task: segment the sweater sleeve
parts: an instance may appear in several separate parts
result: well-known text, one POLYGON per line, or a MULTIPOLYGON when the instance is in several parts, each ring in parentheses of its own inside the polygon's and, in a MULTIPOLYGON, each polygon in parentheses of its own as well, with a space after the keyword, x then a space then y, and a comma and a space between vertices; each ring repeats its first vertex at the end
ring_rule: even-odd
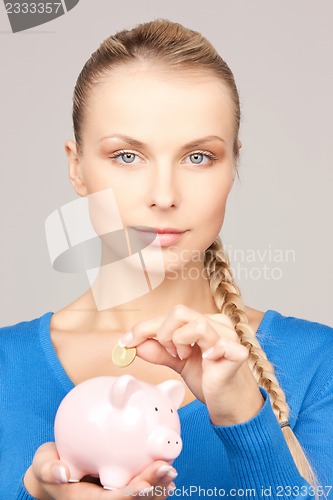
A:
POLYGON ((29 494, 26 489, 23 482, 23 477, 22 480, 17 491, 15 498, 15 500, 39 500, 29 494))
POLYGON ((333 406, 333 373, 328 381, 313 397, 310 403, 305 407, 303 407, 295 423, 294 432, 305 451, 311 463, 318 478, 319 483, 327 491, 331 487, 329 498, 333 498, 333 406))
MULTIPOLYGON (((266 390, 259 388, 265 400, 263 407, 257 415, 247 422, 231 426, 212 426, 225 447, 233 474, 235 489, 250 491, 257 497, 284 498, 297 498, 306 500, 315 498, 315 491, 305 480, 298 471, 271 406, 269 396, 266 390)), ((333 471, 332 467, 333 459, 333 419, 328 416, 333 414, 333 393, 331 384, 328 384, 320 398, 309 408, 303 412, 298 421, 294 431, 305 451, 318 476, 319 483, 318 494, 319 498, 333 498, 332 486, 333 482, 333 471), (325 414, 327 418, 327 427, 323 422, 325 414)))

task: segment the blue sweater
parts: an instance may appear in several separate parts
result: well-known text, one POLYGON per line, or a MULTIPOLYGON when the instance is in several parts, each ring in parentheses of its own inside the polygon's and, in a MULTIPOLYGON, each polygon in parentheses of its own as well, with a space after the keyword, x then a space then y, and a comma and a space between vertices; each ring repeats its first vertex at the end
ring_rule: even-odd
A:
MULTIPOLYGON (((298 472, 272 410, 265 390, 261 389, 266 402, 258 415, 246 423, 222 427, 214 426, 210 421, 206 406, 197 400, 179 409, 182 431, 183 451, 173 464, 178 472, 174 496, 194 499, 206 496, 217 498, 225 496, 241 497, 300 498, 313 498, 314 493, 298 472)), ((25 490, 22 480, 38 446, 45 442, 54 440, 53 429, 54 417, 59 404, 73 386, 57 356, 50 338, 50 318, 53 313, 46 313, 41 318, 0 329, 0 500, 27 500, 32 498, 25 490)), ((278 379, 285 392, 291 410, 290 423, 316 471, 321 485, 319 496, 333 499, 333 354, 333 329, 317 323, 291 317, 285 317, 273 310, 267 310, 256 334, 268 357, 275 366, 278 379)))

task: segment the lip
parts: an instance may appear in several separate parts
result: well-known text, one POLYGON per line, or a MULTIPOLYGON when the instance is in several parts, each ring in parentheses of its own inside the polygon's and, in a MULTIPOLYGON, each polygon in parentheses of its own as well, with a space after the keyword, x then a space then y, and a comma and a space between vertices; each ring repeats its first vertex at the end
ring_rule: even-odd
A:
POLYGON ((145 226, 138 226, 130 228, 139 233, 141 239, 147 243, 147 245, 165 247, 176 244, 181 238, 186 231, 180 231, 179 229, 171 228, 152 228, 145 226))
POLYGON ((135 226, 131 228, 142 232, 147 232, 159 234, 180 234, 185 232, 186 230, 185 231, 174 228, 155 228, 147 226, 135 226))

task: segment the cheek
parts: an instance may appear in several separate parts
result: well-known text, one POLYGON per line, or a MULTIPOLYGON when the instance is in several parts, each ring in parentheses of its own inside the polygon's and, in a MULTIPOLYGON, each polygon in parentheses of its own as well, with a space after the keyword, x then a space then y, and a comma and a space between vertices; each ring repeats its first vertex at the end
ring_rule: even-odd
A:
POLYGON ((113 189, 111 188, 103 188, 105 189, 95 191, 87 196, 89 215, 90 219, 95 231, 98 235, 102 235, 115 232, 116 231, 122 230, 123 226, 121 213, 121 209, 118 202, 113 189))
POLYGON ((196 200, 196 204, 199 204, 200 208, 198 211, 199 219, 202 223, 206 223, 210 227, 214 227, 220 225, 223 221, 227 200, 232 183, 229 179, 220 181, 218 179, 213 183, 205 184, 200 186, 200 192, 196 200))
POLYGON ((126 215, 131 208, 133 204, 138 198, 138 193, 143 192, 138 187, 138 182, 134 180, 131 183, 131 178, 113 173, 102 165, 99 169, 97 164, 92 168, 86 167, 84 181, 87 189, 88 195, 92 197, 96 196, 96 203, 93 208, 98 215, 96 218, 101 219, 100 215, 102 212, 101 206, 105 208, 105 220, 117 211, 121 216, 126 215), (112 203, 108 198, 108 192, 112 199, 112 203), (105 198, 102 194, 105 193, 105 198), (97 203, 100 202, 100 207, 97 203))
POLYGON ((204 237, 204 244, 206 249, 212 243, 219 233, 223 225, 225 214, 226 202, 225 198, 223 196, 219 197, 210 198, 207 202, 207 207, 209 207, 202 216, 200 223, 201 227, 201 232, 204 237))
POLYGON ((225 215, 227 199, 232 183, 232 176, 226 180, 216 179, 214 186, 210 185, 201 186, 201 195, 199 198, 199 203, 197 200, 197 205, 196 214, 197 212, 196 222, 201 241, 200 246, 206 250, 213 242, 219 234, 223 225, 225 215))

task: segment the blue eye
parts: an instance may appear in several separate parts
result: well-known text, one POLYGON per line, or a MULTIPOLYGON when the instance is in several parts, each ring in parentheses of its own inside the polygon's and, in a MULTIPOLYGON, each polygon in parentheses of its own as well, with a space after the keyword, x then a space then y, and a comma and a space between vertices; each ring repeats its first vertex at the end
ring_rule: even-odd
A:
POLYGON ((141 160, 139 156, 136 154, 129 151, 118 151, 116 152, 109 157, 121 164, 133 164, 137 163, 141 160))
POLYGON ((186 163, 193 165, 203 166, 207 166, 211 165, 216 161, 219 159, 209 151, 196 151, 186 156, 183 162, 186 163))
POLYGON ((124 163, 133 163, 135 160, 136 155, 133 153, 124 153, 118 156, 123 160, 124 163))
MULTIPOLYGON (((203 161, 205 157, 203 154, 199 153, 194 153, 189 156, 189 157, 192 163, 197 164, 202 164, 203 161)), ((207 157, 206 158, 207 160, 207 157)))

